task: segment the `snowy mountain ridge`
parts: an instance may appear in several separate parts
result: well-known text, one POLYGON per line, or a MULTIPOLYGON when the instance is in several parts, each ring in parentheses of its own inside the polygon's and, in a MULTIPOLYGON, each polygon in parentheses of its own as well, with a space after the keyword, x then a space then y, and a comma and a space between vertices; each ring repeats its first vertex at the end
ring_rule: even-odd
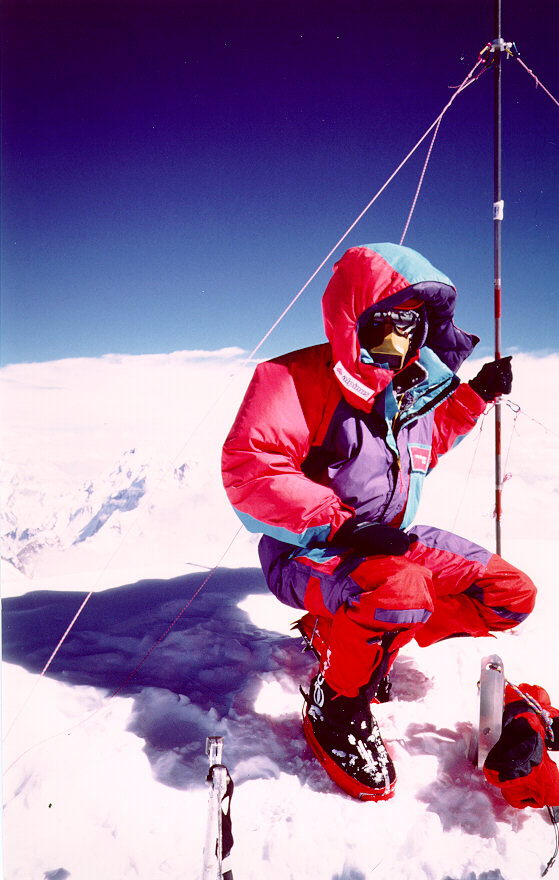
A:
POLYGON ((72 481, 58 469, 53 468, 46 483, 37 478, 36 470, 30 466, 23 473, 13 472, 10 479, 4 467, 3 481, 2 528, 2 559, 31 578, 42 550, 55 548, 62 552, 73 546, 89 540, 104 528, 121 532, 126 522, 126 515, 138 509, 143 501, 155 490, 167 492, 174 496, 174 504, 181 506, 181 489, 192 488, 198 464, 184 462, 179 465, 161 462, 140 453, 134 448, 125 451, 122 456, 100 475, 86 480, 76 487, 72 481))

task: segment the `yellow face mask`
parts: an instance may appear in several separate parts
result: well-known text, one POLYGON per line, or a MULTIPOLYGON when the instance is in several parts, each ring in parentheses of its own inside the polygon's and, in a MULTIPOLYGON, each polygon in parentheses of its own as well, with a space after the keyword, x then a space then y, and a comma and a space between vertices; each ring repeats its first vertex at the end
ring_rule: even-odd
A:
POLYGON ((408 353, 410 341, 408 337, 400 332, 392 326, 387 326, 388 331, 381 343, 373 348, 369 348, 369 352, 375 361, 379 361, 383 363, 387 363, 390 369, 395 370, 400 370, 404 365, 405 358, 408 353))

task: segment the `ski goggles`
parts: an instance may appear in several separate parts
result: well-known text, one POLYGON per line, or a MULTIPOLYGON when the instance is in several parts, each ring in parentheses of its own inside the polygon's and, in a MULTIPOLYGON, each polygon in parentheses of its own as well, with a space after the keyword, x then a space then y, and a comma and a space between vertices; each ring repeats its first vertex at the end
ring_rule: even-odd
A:
POLYGON ((375 311, 369 314, 367 318, 367 328, 379 327, 389 325, 393 327, 399 334, 410 337, 420 322, 420 317, 418 313, 411 309, 397 309, 384 311, 375 311))

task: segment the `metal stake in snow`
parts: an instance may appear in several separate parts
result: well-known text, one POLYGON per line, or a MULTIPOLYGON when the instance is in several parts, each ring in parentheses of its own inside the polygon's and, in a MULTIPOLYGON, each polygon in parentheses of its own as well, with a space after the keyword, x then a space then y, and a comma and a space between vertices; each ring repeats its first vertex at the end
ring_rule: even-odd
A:
POLYGON ((233 842, 231 827, 230 804, 233 791, 233 783, 226 768, 222 763, 223 737, 207 737, 206 744, 206 753, 209 758, 209 770, 207 781, 211 786, 209 798, 209 807, 204 854, 202 879, 207 880, 233 880, 232 871, 228 864, 233 842))
POLYGON ((481 671, 478 683, 479 703, 477 724, 473 725, 468 751, 468 757, 477 768, 482 769, 488 754, 501 736, 504 704, 505 679, 503 662, 498 655, 491 655, 483 658, 481 662, 481 671))
POLYGON ((477 767, 482 769, 489 752, 501 736, 504 702, 505 679, 503 662, 497 654, 482 658, 479 688, 480 702, 479 717, 478 740, 477 767))

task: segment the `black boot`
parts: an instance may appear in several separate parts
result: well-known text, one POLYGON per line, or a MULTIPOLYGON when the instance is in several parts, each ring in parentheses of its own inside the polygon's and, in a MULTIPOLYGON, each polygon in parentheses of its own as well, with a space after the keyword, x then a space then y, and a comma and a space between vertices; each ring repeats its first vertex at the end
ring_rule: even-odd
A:
POLYGON ((386 799, 392 796, 396 779, 393 763, 382 740, 377 723, 371 713, 369 703, 364 690, 354 699, 335 693, 319 672, 311 681, 310 692, 305 698, 303 721, 305 735, 314 753, 329 775, 341 788, 354 797, 364 800, 375 800, 386 799))

